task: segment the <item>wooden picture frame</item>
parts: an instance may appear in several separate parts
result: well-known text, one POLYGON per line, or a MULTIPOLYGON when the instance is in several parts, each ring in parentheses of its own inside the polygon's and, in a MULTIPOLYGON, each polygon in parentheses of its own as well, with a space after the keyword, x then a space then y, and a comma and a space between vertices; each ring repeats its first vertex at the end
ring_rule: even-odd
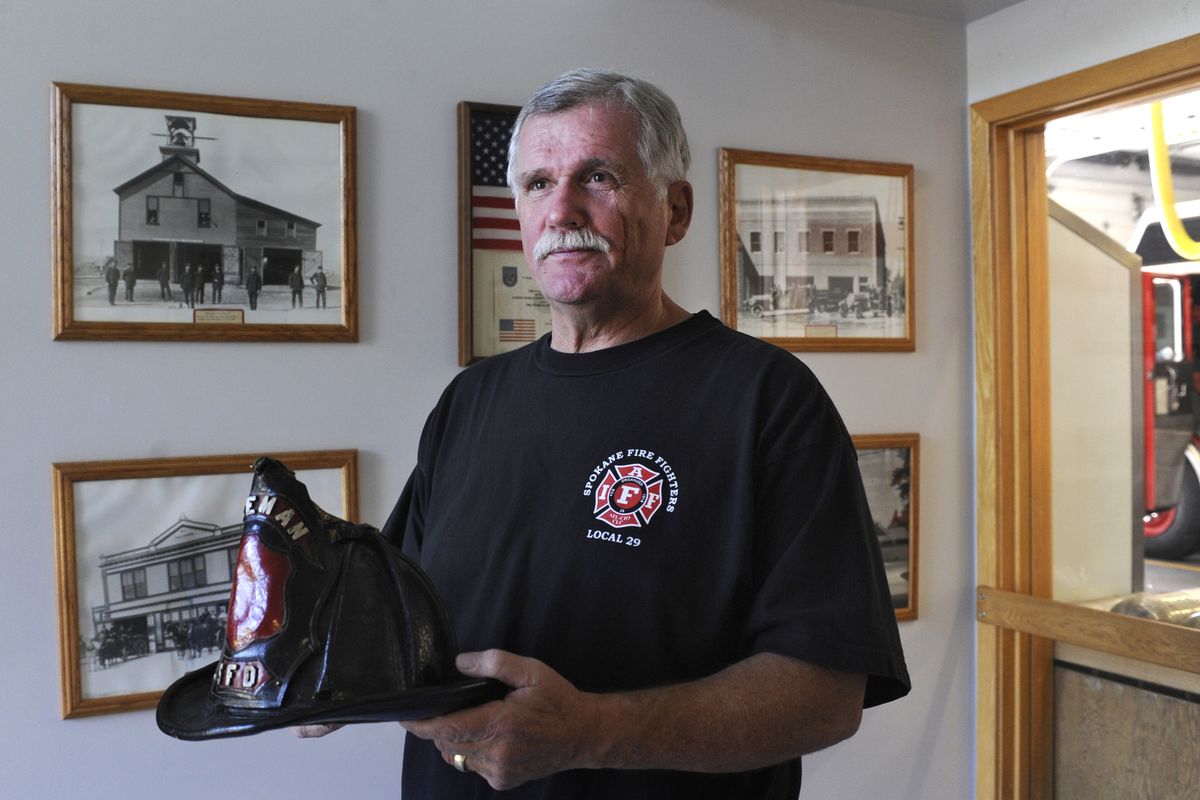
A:
POLYGON ((919 474, 919 435, 914 433, 855 435, 851 439, 858 453, 859 465, 872 514, 876 526, 897 621, 916 620, 918 615, 918 582, 919 474))
POLYGON ((550 331, 550 309, 525 266, 513 197, 506 180, 507 157, 509 137, 520 107, 464 101, 458 103, 459 209, 459 366, 465 366, 493 354, 513 350, 550 331))
POLYGON ((794 351, 915 351, 915 304, 912 165, 806 156, 723 148, 719 149, 721 317, 728 326, 794 351))
POLYGON ((59 83, 53 83, 52 206, 55 340, 357 341, 355 107, 59 83))
MULTIPOLYGON (((253 478, 252 465, 261 454, 56 463, 53 468, 63 718, 151 708, 172 681, 219 658, 230 589, 242 531, 243 505, 253 478)), ((357 518, 357 450, 272 453, 306 484, 314 501, 331 514, 353 521, 357 518)))

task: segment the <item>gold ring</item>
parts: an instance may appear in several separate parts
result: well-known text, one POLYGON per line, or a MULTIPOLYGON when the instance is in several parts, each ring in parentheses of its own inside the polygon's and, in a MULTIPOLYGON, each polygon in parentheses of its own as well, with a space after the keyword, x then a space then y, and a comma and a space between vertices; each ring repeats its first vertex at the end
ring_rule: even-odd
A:
POLYGON ((466 765, 466 756, 459 754, 455 754, 452 758, 453 767, 460 772, 465 773, 469 771, 466 765))

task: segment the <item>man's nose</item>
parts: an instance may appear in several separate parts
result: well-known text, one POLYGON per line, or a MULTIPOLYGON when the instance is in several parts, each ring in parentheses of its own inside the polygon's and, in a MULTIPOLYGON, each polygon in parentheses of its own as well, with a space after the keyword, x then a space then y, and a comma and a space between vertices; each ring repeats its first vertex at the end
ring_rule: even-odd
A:
POLYGON ((561 181, 553 188, 549 200, 548 222, 554 227, 577 228, 582 226, 584 222, 584 212, 582 201, 581 190, 571 181, 561 181))

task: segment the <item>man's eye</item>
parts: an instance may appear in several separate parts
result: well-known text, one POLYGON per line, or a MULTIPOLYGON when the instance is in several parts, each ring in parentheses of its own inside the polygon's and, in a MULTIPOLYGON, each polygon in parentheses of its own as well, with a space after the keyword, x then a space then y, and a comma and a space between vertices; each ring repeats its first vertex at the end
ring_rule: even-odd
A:
POLYGON ((592 183, 600 183, 607 182, 609 178, 608 174, 603 172, 593 172, 588 177, 588 181, 592 183))
POLYGON ((548 182, 544 179, 534 179, 528 185, 528 190, 533 191, 540 191, 546 188, 548 182))

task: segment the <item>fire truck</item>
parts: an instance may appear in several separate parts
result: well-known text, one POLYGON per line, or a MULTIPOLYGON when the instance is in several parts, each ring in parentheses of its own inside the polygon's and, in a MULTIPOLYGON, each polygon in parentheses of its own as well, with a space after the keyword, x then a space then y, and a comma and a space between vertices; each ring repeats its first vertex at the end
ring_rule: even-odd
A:
MULTIPOLYGON (((1200 551, 1200 437, 1197 422, 1200 417, 1195 341, 1200 314, 1194 303, 1200 299, 1200 275, 1188 271, 1199 265, 1181 261, 1168 244, 1158 222, 1144 225, 1136 250, 1143 260, 1142 287, 1143 329, 1142 341, 1145 505, 1143 524, 1146 557, 1180 561, 1200 551)), ((1191 238, 1200 240, 1200 216, 1183 220, 1191 238)))

